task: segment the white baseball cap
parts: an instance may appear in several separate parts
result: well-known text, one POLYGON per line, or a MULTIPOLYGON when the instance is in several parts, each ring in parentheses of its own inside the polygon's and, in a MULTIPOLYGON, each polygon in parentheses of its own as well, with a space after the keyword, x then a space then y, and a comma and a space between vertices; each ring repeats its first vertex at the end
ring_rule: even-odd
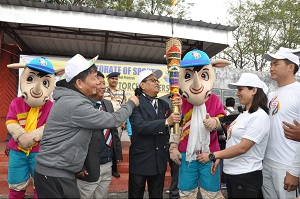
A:
POLYGON ((66 65, 65 72, 66 81, 69 82, 76 76, 80 73, 86 70, 92 66, 94 64, 95 64, 98 58, 98 56, 94 57, 92 60, 88 61, 81 55, 79 54, 77 54, 69 60, 66 65))
POLYGON ((141 72, 140 73, 138 79, 138 83, 137 81, 138 87, 142 81, 146 78, 152 74, 154 74, 158 80, 162 75, 162 71, 161 70, 157 70, 153 71, 147 69, 141 72))
POLYGON ((268 92, 268 88, 266 84, 260 80, 260 79, 256 74, 250 73, 242 73, 241 77, 240 78, 237 83, 232 83, 228 84, 228 87, 231 89, 237 89, 238 86, 247 86, 259 88, 264 89, 262 90, 266 93, 268 92))
POLYGON ((272 61, 272 59, 287 59, 292 62, 298 66, 299 66, 299 57, 296 55, 299 54, 299 50, 294 50, 286 48, 281 47, 275 54, 265 54, 264 57, 267 61, 272 61))

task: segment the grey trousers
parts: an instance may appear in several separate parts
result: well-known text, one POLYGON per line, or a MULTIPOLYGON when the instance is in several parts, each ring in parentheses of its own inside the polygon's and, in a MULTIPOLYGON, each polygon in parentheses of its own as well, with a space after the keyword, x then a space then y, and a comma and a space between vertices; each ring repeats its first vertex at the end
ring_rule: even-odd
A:
POLYGON ((95 182, 89 182, 77 179, 77 185, 80 193, 80 197, 83 199, 90 199, 94 198, 101 199, 107 199, 108 197, 108 190, 111 182, 112 174, 112 162, 108 162, 108 163, 100 165, 100 175, 99 179, 95 182))

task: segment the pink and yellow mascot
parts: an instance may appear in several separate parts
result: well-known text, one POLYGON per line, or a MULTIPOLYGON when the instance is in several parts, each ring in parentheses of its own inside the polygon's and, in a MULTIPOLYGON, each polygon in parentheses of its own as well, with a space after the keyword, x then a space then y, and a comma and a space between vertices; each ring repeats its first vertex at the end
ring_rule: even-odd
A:
POLYGON ((219 160, 215 161, 213 158, 211 162, 205 163, 197 162, 197 155, 206 152, 212 152, 220 150, 217 133, 217 129, 221 127, 218 117, 226 115, 221 101, 216 95, 212 93, 213 84, 215 80, 215 75, 213 67, 221 68, 231 64, 225 60, 218 60, 211 62, 209 58, 205 52, 195 49, 186 54, 180 64, 179 82, 179 86, 182 92, 182 111, 183 121, 180 127, 180 134, 171 134, 170 141, 170 156, 172 160, 180 166, 178 185, 180 198, 188 198, 193 199, 197 197, 198 188, 199 184, 202 198, 223 198, 220 189, 220 177, 219 160))
MULTIPOLYGON (((16 98, 11 102, 6 120, 7 128, 12 137, 8 142, 6 146, 10 149, 9 153, 8 168, 8 175, 7 179, 10 191, 9 194, 9 199, 15 199, 24 198, 27 185, 31 176, 33 177, 34 168, 36 163, 35 156, 39 150, 39 142, 42 138, 44 127, 52 105, 50 98, 52 92, 54 88, 55 80, 54 82, 55 71, 50 61, 45 58, 42 57, 34 59, 27 64, 14 64, 8 65, 8 68, 16 69, 25 68, 20 77, 20 88, 22 96, 16 98)), ((58 73, 63 73, 63 70, 59 70, 58 73)), ((34 198, 37 198, 35 191, 34 192, 34 198)))

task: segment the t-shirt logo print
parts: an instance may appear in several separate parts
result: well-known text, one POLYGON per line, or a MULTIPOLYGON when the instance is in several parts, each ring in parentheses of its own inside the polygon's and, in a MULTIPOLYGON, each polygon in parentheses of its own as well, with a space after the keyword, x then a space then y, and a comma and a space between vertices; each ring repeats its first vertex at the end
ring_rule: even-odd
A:
POLYGON ((278 113, 278 112, 280 109, 280 103, 277 98, 278 98, 278 95, 276 95, 269 103, 270 113, 271 111, 272 116, 273 116, 278 113))
POLYGON ((227 140, 229 140, 232 136, 232 132, 233 126, 238 122, 234 121, 233 121, 228 128, 227 132, 229 132, 227 140))

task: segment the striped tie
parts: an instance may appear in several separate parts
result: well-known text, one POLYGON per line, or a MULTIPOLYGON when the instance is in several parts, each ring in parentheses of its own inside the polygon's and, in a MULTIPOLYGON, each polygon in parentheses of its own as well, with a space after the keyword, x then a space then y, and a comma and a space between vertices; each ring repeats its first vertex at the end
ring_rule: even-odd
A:
POLYGON ((99 111, 103 111, 102 101, 101 103, 101 101, 97 101, 95 107, 95 108, 101 110, 99 111))
POLYGON ((106 144, 110 147, 111 147, 112 143, 112 136, 110 132, 110 129, 104 129, 103 132, 106 144))
POLYGON ((157 99, 153 99, 152 102, 151 102, 154 108, 154 109, 156 112, 157 114, 158 103, 157 99))
MULTIPOLYGON (((112 136, 110 130, 111 129, 104 129, 103 132, 104 137, 106 145, 107 144, 110 148, 112 144, 112 136)), ((102 102, 101 101, 97 101, 96 105, 96 109, 98 107, 99 110, 101 111, 105 110, 104 109, 102 105, 102 102)))

